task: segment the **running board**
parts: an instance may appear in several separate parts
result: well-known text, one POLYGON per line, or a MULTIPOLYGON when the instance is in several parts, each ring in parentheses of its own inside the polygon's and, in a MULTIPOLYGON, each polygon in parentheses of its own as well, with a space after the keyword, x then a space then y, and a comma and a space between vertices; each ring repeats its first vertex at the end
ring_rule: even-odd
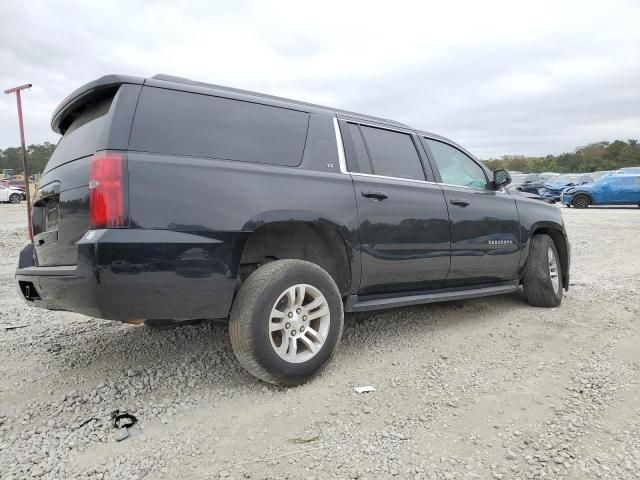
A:
POLYGON ((407 306, 412 305, 474 298, 510 293, 518 290, 520 282, 514 281, 486 287, 466 289, 442 290, 435 292, 394 297, 377 298, 365 297, 361 298, 357 295, 349 295, 345 307, 345 311, 350 312, 357 312, 407 306))

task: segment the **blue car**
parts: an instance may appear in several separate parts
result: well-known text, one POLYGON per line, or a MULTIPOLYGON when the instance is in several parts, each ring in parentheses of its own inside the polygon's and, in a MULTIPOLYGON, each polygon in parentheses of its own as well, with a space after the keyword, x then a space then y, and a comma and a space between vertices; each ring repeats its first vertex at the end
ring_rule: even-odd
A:
POLYGON ((560 195, 566 188, 593 182, 594 178, 589 175, 579 174, 564 174, 553 178, 548 181, 544 185, 539 191, 540 196, 548 200, 555 202, 560 201, 560 195))
POLYGON ((623 167, 616 171, 616 173, 633 174, 640 174, 640 167, 623 167))
POLYGON ((561 197, 561 201, 564 205, 571 206, 578 208, 585 208, 591 205, 640 205, 640 174, 616 174, 606 176, 593 183, 571 187, 562 192, 561 197))

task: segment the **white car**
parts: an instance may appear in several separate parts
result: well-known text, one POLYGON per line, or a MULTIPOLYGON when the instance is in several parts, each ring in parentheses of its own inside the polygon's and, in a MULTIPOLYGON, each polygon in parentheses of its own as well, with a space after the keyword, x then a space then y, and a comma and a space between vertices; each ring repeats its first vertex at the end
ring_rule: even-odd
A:
POLYGON ((22 190, 15 188, 11 187, 7 187, 0 185, 0 202, 11 203, 20 203, 23 198, 24 194, 22 190))

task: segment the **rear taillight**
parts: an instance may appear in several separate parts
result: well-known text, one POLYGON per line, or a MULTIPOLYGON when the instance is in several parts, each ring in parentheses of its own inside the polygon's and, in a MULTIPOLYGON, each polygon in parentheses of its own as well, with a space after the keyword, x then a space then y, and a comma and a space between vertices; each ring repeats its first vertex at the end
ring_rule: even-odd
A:
POLYGON ((125 210, 125 160, 124 155, 118 152, 99 152, 94 155, 91 161, 89 185, 89 196, 90 228, 108 228, 125 226, 126 217, 125 210))

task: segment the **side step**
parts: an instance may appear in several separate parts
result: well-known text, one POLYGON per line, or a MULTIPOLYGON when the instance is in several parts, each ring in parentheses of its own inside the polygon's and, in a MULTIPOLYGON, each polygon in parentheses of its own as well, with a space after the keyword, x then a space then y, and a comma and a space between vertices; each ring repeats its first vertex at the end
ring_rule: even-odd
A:
POLYGON ((518 290, 519 286, 519 281, 512 281, 490 286, 462 289, 453 289, 433 291, 429 293, 424 293, 401 296, 379 298, 379 296, 373 297, 360 297, 357 295, 350 295, 347 299, 345 307, 345 311, 350 312, 357 312, 407 306, 412 305, 466 299, 510 293, 518 290))

